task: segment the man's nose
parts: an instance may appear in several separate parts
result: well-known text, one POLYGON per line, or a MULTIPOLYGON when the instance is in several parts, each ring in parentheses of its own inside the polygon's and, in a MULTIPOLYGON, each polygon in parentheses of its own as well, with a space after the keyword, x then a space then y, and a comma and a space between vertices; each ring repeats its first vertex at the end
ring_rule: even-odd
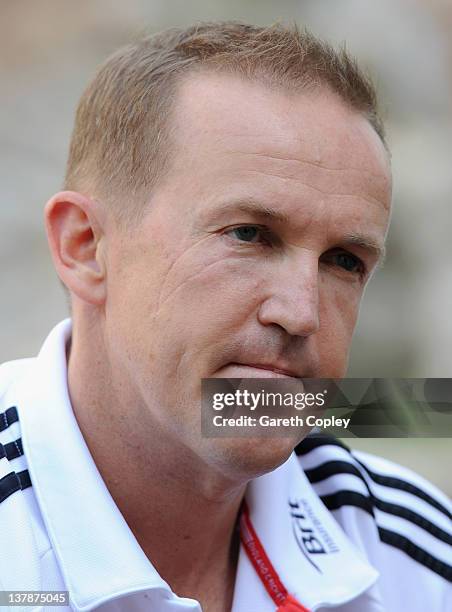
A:
POLYGON ((317 332, 320 326, 319 303, 319 271, 317 258, 307 256, 303 261, 283 262, 268 276, 268 292, 258 311, 258 319, 262 325, 277 325, 285 330, 289 335, 306 337, 317 332))

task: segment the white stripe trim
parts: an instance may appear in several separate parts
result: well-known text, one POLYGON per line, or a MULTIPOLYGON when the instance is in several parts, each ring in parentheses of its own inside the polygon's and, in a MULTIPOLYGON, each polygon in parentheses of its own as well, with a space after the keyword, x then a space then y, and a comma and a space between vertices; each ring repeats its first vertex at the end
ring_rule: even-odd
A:
POLYGON ((316 483, 312 483, 312 485, 319 496, 329 495, 337 493, 343 490, 348 491, 353 491, 369 497, 369 492, 361 478, 350 474, 336 474, 316 483))
POLYGON ((359 466, 352 456, 346 449, 333 445, 324 446, 317 447, 305 455, 299 455, 298 458, 300 461, 304 470, 315 469, 327 461, 345 461, 356 466, 359 466))

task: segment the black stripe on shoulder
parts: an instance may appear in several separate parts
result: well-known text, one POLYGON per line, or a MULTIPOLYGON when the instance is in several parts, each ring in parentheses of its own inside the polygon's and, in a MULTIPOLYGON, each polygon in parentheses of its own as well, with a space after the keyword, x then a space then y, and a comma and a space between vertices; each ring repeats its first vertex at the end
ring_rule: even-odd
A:
MULTIPOLYGON (((411 494, 423 500, 452 520, 452 514, 446 507, 433 497, 419 487, 409 482, 398 477, 380 474, 373 471, 364 463, 358 459, 348 447, 336 438, 332 436, 321 434, 307 436, 302 442, 300 442, 295 449, 296 455, 303 456, 318 447, 328 445, 338 446, 348 451, 353 462, 358 464, 375 483, 391 488, 397 489, 411 494)), ((367 488, 369 488, 364 477, 354 465, 345 461, 329 461, 317 467, 305 471, 310 482, 314 483, 324 479, 335 474, 345 473, 355 475, 361 478, 367 488)))
POLYGON ((16 473, 15 472, 11 472, 0 479, 0 503, 6 499, 13 493, 21 489, 20 483, 16 473))
POLYGON ((32 486, 32 484, 28 470, 24 470, 19 472, 10 472, 0 479, 0 503, 6 499, 12 494, 17 491, 25 489, 32 486))
POLYGON ((26 468, 26 470, 20 471, 16 473, 18 479, 20 484, 21 489, 23 490, 32 486, 31 478, 30 477, 29 472, 26 468))
POLYGON ((450 519, 452 519, 452 513, 444 506, 430 495, 415 485, 397 477, 384 475, 376 473, 371 470, 362 462, 356 458, 355 459, 362 467, 373 481, 386 487, 398 489, 416 496, 425 501, 447 516, 450 519))
POLYGON ((363 481, 367 488, 367 483, 359 469, 352 462, 337 460, 325 462, 314 468, 304 470, 305 473, 309 481, 313 484, 328 478, 328 477, 340 474, 351 474, 357 476, 363 481))
POLYGON ((416 512, 398 504, 393 504, 374 497, 374 502, 376 507, 383 512, 401 517, 423 529, 439 540, 452 546, 452 536, 448 533, 424 517, 416 512))
MULTIPOLYGON (((441 561, 402 535, 376 525, 378 530, 379 536, 381 541, 400 550, 422 565, 449 581, 452 581, 452 567, 441 561)), ((365 511, 374 516, 372 501, 367 496, 351 491, 342 490, 334 494, 322 496, 321 499, 329 510, 336 510, 343 506, 354 506, 360 508, 365 511)))
POLYGON ((360 508, 368 513, 375 518, 374 513, 374 507, 371 498, 358 492, 347 490, 341 490, 336 493, 322 496, 320 498, 325 505, 330 510, 336 510, 344 506, 354 506, 360 508))
POLYGON ((21 456, 24 454, 21 438, 19 438, 14 441, 3 445, 4 452, 8 460, 12 460, 21 456))
POLYGON ((305 455, 310 452, 314 449, 321 446, 329 445, 338 446, 346 450, 350 453, 350 449, 341 441, 334 437, 326 434, 312 434, 305 437, 295 448, 295 453, 299 456, 305 455))
POLYGON ((331 476, 342 474, 350 474, 359 477, 366 487, 368 494, 367 496, 349 491, 345 491, 341 490, 327 497, 331 497, 334 501, 330 502, 335 506, 329 509, 338 509, 339 505, 353 505, 361 508, 367 511, 371 508, 376 507, 381 511, 407 520, 421 528, 440 540, 448 544, 452 545, 452 536, 432 522, 416 512, 408 508, 398 504, 382 500, 375 496, 358 468, 354 465, 345 461, 329 461, 315 468, 306 470, 305 473, 309 481, 314 484, 331 476))
POLYGON ((414 560, 436 573, 450 582, 452 582, 452 567, 432 555, 412 542, 407 538, 399 534, 378 526, 381 541, 400 550, 409 556, 414 560))
POLYGON ((376 497, 369 491, 369 496, 353 491, 341 490, 333 494, 322 496, 321 498, 329 510, 336 510, 345 505, 349 505, 361 508, 370 514, 374 515, 373 509, 376 508, 383 512, 402 518, 416 525, 438 539, 452 546, 452 536, 448 533, 418 513, 410 509, 400 505, 384 501, 376 497))
POLYGON ((14 406, 9 408, 4 412, 0 414, 0 431, 7 429, 10 425, 19 420, 18 415, 17 408, 14 406))
POLYGON ((373 500, 376 507, 383 512, 403 518, 412 523, 415 524, 429 533, 438 539, 452 546, 452 536, 448 533, 421 515, 410 509, 400 505, 383 501, 374 497, 373 500))

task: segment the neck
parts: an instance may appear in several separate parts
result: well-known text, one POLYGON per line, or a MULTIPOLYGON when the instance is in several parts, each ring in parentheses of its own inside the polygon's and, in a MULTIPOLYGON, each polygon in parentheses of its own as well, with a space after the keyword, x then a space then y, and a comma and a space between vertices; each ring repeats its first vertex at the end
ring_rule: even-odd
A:
POLYGON ((162 577, 178 595, 197 599, 203 603, 203 609, 209 609, 211 600, 215 600, 214 610, 230 609, 239 546, 236 525, 246 483, 229 482, 222 474, 216 473, 198 459, 191 450, 183 447, 156 422, 150 422, 149 412, 132 393, 125 382, 112 374, 98 350, 101 343, 94 340, 91 332, 89 342, 74 334, 68 362, 68 387, 75 416, 88 447, 111 495, 143 550, 162 577), (96 345, 96 355, 91 356, 87 347, 96 345))

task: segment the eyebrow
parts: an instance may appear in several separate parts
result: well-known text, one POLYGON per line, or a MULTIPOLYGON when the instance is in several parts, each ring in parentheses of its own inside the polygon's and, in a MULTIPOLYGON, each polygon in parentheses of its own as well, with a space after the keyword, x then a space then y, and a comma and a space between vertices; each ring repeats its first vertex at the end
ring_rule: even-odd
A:
MULTIPOLYGON (((281 223, 290 223, 290 215, 289 215, 262 203, 262 202, 251 198, 241 200, 225 202, 217 207, 214 212, 215 216, 219 216, 232 211, 237 211, 269 221, 281 223)), ((372 237, 364 234, 353 233, 349 233, 342 238, 341 243, 347 246, 347 244, 359 247, 371 253, 376 259, 381 266, 387 253, 385 247, 372 237)))
POLYGON ((386 256, 386 250, 384 244, 382 245, 377 241, 373 238, 369 236, 358 234, 352 233, 346 235, 343 240, 344 244, 349 244, 360 247, 372 253, 377 259, 381 266, 386 256))
POLYGON ((290 220, 290 216, 266 205, 261 202, 250 198, 252 199, 238 200, 239 201, 226 202, 219 206, 215 210, 215 216, 224 214, 233 210, 256 216, 268 220, 275 221, 281 223, 288 223, 290 220))

